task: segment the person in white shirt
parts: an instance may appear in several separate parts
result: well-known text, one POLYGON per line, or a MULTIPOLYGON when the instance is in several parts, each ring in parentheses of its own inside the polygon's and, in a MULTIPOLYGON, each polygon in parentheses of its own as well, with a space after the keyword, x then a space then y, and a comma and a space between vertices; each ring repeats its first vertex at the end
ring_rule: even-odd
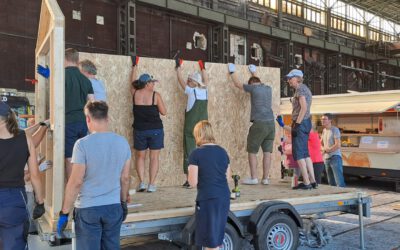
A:
POLYGON ((189 75, 186 81, 183 79, 182 72, 181 61, 178 57, 176 65, 176 69, 178 81, 179 84, 185 92, 188 97, 187 101, 187 105, 185 114, 184 133, 183 138, 184 136, 183 144, 184 148, 183 167, 184 173, 186 176, 186 181, 182 186, 186 188, 190 188, 190 186, 187 179, 188 175, 188 171, 189 159, 190 154, 196 147, 195 139, 193 135, 193 130, 196 124, 200 121, 204 120, 208 120, 208 112, 207 108, 208 102, 208 93, 207 89, 208 79, 207 73, 203 61, 199 60, 199 65, 201 72, 195 72, 189 75))

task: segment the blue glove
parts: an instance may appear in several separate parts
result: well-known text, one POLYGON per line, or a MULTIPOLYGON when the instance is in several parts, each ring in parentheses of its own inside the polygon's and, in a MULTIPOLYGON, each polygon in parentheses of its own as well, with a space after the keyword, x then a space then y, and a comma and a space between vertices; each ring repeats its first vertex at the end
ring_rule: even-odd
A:
POLYGON ((253 75, 256 71, 256 66, 254 64, 250 64, 248 67, 249 70, 253 75))
POLYGON ((277 123, 278 121, 279 126, 283 128, 285 125, 283 121, 283 119, 281 115, 278 115, 276 119, 277 123))
POLYGON ((50 70, 48 66, 46 64, 46 68, 39 64, 38 63, 37 69, 37 73, 41 75, 47 79, 49 78, 50 74, 50 70))
POLYGON ((229 63, 228 66, 229 73, 232 74, 235 72, 235 64, 229 63))
POLYGON ((62 234, 66 227, 68 223, 68 214, 61 213, 63 212, 61 210, 59 214, 59 219, 57 225, 57 233, 60 238, 62 234))

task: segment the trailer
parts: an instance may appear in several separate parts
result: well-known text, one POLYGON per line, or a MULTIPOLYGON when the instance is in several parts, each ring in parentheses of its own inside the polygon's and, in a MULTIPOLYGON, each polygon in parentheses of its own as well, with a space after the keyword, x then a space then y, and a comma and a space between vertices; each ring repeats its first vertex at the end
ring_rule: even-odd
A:
MULTIPOLYGON (((254 244, 255 249, 297 249, 299 242, 299 232, 303 226, 302 216, 337 211, 358 215, 360 224, 360 245, 364 247, 363 234, 363 217, 370 217, 371 198, 367 193, 351 188, 341 188, 322 185, 317 189, 307 191, 301 190, 291 190, 289 181, 274 181, 269 185, 240 186, 241 196, 231 202, 230 210, 225 230, 225 236, 222 249, 240 250, 247 240, 254 244)), ((130 238, 130 243, 148 236, 157 237, 161 240, 171 241, 181 246, 185 249, 196 249, 194 245, 195 225, 194 207, 196 194, 196 189, 189 189, 175 186, 161 188, 155 193, 137 193, 131 196, 132 200, 127 218, 121 228, 121 239, 130 238)), ((60 241, 54 232, 45 232, 46 223, 39 223, 42 239, 48 241, 56 246, 60 241)), ((74 235, 71 230, 67 230, 65 236, 72 239, 74 235)))

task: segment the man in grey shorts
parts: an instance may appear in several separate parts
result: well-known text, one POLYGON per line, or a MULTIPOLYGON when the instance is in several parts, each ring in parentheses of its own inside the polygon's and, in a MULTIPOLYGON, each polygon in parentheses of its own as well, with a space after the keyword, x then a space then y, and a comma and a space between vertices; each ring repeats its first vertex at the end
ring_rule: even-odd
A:
POLYGON ((271 107, 272 101, 272 88, 260 82, 262 81, 256 76, 256 65, 249 65, 249 70, 252 76, 248 79, 248 84, 242 84, 239 80, 237 75, 235 72, 235 64, 229 64, 228 67, 233 82, 236 87, 250 93, 251 99, 251 116, 250 121, 253 123, 249 130, 247 141, 247 148, 250 170, 251 177, 244 179, 242 183, 244 184, 253 185, 258 184, 257 171, 257 154, 261 146, 263 153, 263 171, 262 184, 267 185, 269 184, 269 173, 271 165, 271 155, 273 148, 273 144, 275 136, 275 127, 273 111, 271 107))
POLYGON ((125 138, 110 131, 108 119, 108 105, 102 101, 88 102, 84 109, 88 128, 91 134, 80 139, 75 143, 72 156, 72 172, 66 187, 63 205, 59 215, 57 227, 57 233, 61 236, 68 222, 68 216, 75 202, 74 220, 77 249, 87 250, 92 249, 120 249, 120 228, 127 215, 127 205, 130 177, 129 173, 131 162, 131 153, 129 145, 125 138))
POLYGON ((312 127, 311 124, 311 120, 310 109, 312 101, 312 96, 311 92, 307 86, 303 84, 303 71, 294 68, 286 77, 290 86, 296 90, 291 100, 293 109, 292 112, 292 153, 294 160, 296 160, 299 166, 303 178, 303 182, 293 189, 306 189, 317 188, 317 184, 315 180, 312 160, 311 160, 308 149, 308 140, 310 131, 312 127))

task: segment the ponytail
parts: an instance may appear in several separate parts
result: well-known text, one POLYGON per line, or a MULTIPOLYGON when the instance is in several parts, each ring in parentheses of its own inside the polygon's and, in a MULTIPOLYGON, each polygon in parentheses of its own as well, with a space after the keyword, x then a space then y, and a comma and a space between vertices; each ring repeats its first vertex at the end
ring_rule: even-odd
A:
POLYGON ((9 132, 15 136, 17 136, 19 132, 19 129, 17 120, 16 116, 14 112, 10 110, 10 111, 6 120, 6 127, 9 132))

